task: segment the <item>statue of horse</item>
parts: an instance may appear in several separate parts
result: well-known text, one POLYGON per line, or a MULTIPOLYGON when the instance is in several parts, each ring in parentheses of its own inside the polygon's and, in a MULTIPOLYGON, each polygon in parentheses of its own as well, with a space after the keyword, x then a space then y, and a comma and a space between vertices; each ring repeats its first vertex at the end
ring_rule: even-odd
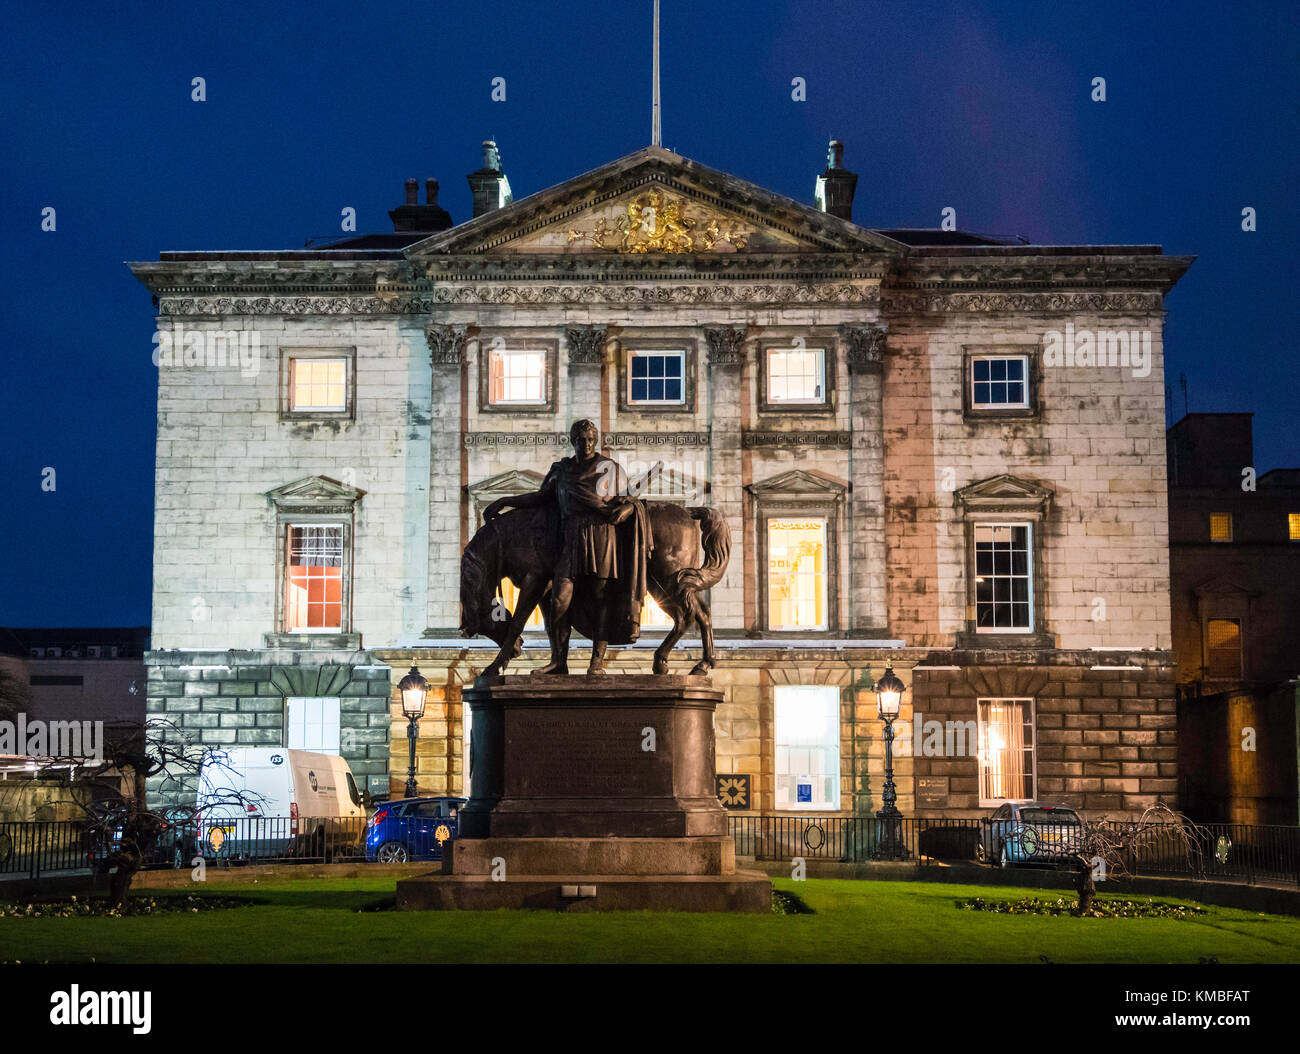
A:
MULTIPOLYGON (((522 650, 522 628, 540 603, 554 655, 556 643, 550 615, 550 569, 555 566, 558 553, 558 533, 548 508, 508 510, 481 526, 465 548, 461 566, 461 634, 468 638, 482 633, 501 647, 496 657, 484 671, 485 676, 499 675, 522 650), (501 581, 507 577, 519 587, 519 600, 513 613, 497 600, 501 581)), ((690 672, 701 675, 714 667, 714 644, 710 612, 701 594, 719 582, 728 564, 731 544, 730 528, 720 513, 708 507, 686 507, 667 502, 647 501, 646 506, 653 542, 646 575, 649 593, 674 623, 655 653, 653 669, 656 674, 668 673, 668 655, 692 621, 700 628, 703 655, 690 672)), ((586 604, 573 603, 573 627, 589 638, 594 628, 585 621, 586 604)))

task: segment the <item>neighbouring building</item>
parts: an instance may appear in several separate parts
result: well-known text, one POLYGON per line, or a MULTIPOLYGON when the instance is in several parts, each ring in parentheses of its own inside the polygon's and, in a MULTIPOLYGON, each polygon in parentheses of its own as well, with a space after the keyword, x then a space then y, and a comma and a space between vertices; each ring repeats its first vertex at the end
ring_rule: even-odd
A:
POLYGON ((1300 733, 1300 469, 1278 469, 1256 474, 1250 413, 1189 413, 1168 430, 1171 610, 1177 660, 1180 803, 1198 820, 1295 825, 1300 819, 1300 775, 1297 764, 1300 733))
MULTIPOLYGON (((879 807, 884 748, 872 685, 889 663, 907 685, 896 768, 900 806, 908 816, 978 816, 1007 799, 1052 798, 1096 812, 1129 813, 1176 793, 1163 412, 1163 299, 1192 261, 1151 246, 1034 245, 951 230, 860 227, 850 217, 874 212, 835 142, 807 205, 655 146, 515 200, 495 144, 485 142, 483 166, 470 176, 475 215, 459 225, 411 180, 392 231, 300 251, 172 252, 130 266, 158 307, 159 375, 153 625, 148 704, 213 744, 282 744, 341 752, 374 793, 400 792, 408 762, 396 683, 413 662, 437 687, 419 732, 418 779, 422 792, 459 792, 465 784, 463 688, 493 657, 495 644, 459 638, 459 555, 492 499, 534 488, 566 449, 573 419, 596 420, 605 450, 636 473, 664 460, 648 498, 717 507, 733 533, 730 570, 709 596, 719 641, 718 767, 727 807, 765 813, 865 814, 879 807)), ((647 671, 662 614, 647 606, 643 641, 612 656, 612 670, 647 671)), ((514 672, 535 668, 546 654, 536 629, 514 672)), ((679 671, 698 658, 698 637, 673 657, 679 671)))
MULTIPOLYGON (((104 736, 122 736, 145 725, 147 677, 144 656, 149 646, 149 627, 107 628, 26 628, 0 627, 0 719, 15 722, 21 712, 27 729, 34 729, 37 723, 65 728, 71 723, 101 722, 104 736)), ((0 780, 28 779, 37 766, 37 760, 18 750, 16 742, 13 753, 0 744, 0 780)), ((69 744, 74 744, 83 738, 79 731, 69 744)), ((29 739, 29 743, 49 741, 29 739)))

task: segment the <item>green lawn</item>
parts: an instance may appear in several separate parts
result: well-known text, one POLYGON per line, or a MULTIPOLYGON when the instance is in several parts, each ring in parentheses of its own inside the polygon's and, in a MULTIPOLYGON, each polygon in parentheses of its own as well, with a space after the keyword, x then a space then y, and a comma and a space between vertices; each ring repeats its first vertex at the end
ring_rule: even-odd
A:
POLYGON ((1034 962, 1191 963, 1210 956, 1222 962, 1300 962, 1300 919, 1215 907, 1196 919, 1103 919, 989 914, 958 910, 958 898, 1017 899, 1029 891, 1000 887, 848 880, 775 881, 776 887, 796 894, 816 913, 803 915, 742 916, 650 913, 563 914, 518 912, 470 913, 364 911, 391 901, 394 880, 379 873, 357 880, 284 880, 206 887, 207 894, 255 896, 267 902, 250 907, 147 918, 0 918, 0 962, 503 962, 1034 962))

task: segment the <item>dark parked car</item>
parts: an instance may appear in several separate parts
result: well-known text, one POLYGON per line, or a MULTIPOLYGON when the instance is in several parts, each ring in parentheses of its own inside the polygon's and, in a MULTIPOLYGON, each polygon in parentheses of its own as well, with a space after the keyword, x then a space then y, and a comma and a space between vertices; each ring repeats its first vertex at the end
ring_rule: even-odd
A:
POLYGON ((403 863, 414 860, 441 860, 443 846, 456 837, 458 827, 457 816, 467 799, 456 797, 425 797, 398 800, 379 806, 367 825, 365 842, 366 860, 384 863, 403 863))
POLYGON ((984 863, 996 864, 1004 868, 1024 864, 1059 866, 1068 860, 1082 833, 1082 820, 1076 811, 1067 806, 1034 801, 1003 803, 991 816, 981 821, 979 839, 976 849, 977 859, 984 863))

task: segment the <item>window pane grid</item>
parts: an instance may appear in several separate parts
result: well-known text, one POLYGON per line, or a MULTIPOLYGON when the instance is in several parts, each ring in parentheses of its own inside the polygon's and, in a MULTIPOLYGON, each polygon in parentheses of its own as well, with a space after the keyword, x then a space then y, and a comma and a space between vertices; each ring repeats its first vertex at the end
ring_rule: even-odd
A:
POLYGON ((976 628, 990 630, 1028 630, 1032 628, 1031 595, 1030 531, 1028 525, 975 525, 975 560, 976 628))
POLYGON ((768 368, 768 398, 770 402, 824 402, 824 349, 788 349, 769 349, 767 362, 768 368))
POLYGON ((1233 535, 1233 522, 1231 513, 1211 513, 1210 518, 1210 528, 1211 540, 1215 542, 1231 542, 1233 535))
POLYGON ((292 410, 346 410, 346 361, 339 359, 290 359, 292 410))
POLYGON ((340 718, 341 706, 339 698, 291 698, 287 702, 288 748, 337 755, 340 751, 340 718))
POLYGON ((306 629, 341 629, 343 549, 343 526, 323 525, 319 526, 291 526, 288 531, 286 590, 286 626, 287 630, 306 629))
POLYGON ((629 362, 629 401, 635 403, 682 403, 684 399, 684 351, 659 352, 632 352, 629 362))
POLYGON ((1016 408, 1027 406, 1027 358, 1022 356, 1007 357, 979 357, 971 359, 972 371, 972 406, 977 407, 993 407, 1016 408))
POLYGON ((544 404, 546 400, 546 352, 539 350, 493 350, 490 357, 490 388, 489 401, 494 404, 509 403, 544 404))

